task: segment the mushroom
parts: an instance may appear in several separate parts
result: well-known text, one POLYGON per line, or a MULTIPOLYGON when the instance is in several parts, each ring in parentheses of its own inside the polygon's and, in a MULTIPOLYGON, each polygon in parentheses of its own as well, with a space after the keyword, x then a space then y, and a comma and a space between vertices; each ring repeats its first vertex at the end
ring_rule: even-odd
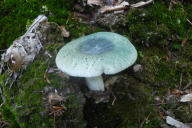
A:
POLYGON ((81 37, 68 43, 64 46, 61 48, 56 57, 56 64, 59 69, 64 72, 72 76, 81 77, 85 77, 88 87, 90 90, 99 91, 104 91, 104 83, 101 75, 104 73, 107 74, 115 74, 127 68, 132 65, 136 61, 137 57, 137 52, 135 48, 128 39, 118 34, 110 32, 99 32, 87 36, 81 37))

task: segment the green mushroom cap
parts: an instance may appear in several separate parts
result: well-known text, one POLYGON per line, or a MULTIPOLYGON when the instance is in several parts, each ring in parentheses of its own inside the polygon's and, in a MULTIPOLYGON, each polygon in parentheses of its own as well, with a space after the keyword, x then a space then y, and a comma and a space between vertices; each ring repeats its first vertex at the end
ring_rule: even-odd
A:
POLYGON ((108 74, 114 74, 119 72, 127 68, 133 64, 134 64, 137 58, 137 52, 135 48, 128 39, 118 34, 110 32, 99 32, 87 36, 81 37, 68 43, 64 46, 61 49, 58 53, 56 57, 56 64, 59 69, 64 72, 72 76, 85 77, 92 77, 99 76, 103 73, 108 74))

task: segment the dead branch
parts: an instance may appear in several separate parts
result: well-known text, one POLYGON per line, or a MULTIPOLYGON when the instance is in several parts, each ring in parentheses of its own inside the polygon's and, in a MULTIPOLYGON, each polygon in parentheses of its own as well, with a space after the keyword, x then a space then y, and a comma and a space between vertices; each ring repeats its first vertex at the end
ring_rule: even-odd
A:
POLYGON ((139 7, 144 6, 153 2, 154 2, 154 0, 150 0, 146 2, 144 2, 142 1, 138 3, 130 5, 132 6, 130 7, 135 7, 135 8, 139 7))
POLYGON ((189 81, 187 85, 182 89, 185 90, 192 84, 192 80, 190 81, 189 81))

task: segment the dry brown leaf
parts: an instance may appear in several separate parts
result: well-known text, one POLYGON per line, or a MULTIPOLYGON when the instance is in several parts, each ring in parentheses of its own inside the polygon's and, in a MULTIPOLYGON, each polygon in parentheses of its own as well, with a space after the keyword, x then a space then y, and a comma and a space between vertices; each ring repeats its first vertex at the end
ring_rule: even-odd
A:
POLYGON ((182 41, 181 46, 186 43, 186 42, 188 39, 188 37, 186 38, 182 41))
POLYGON ((180 102, 187 102, 192 101, 192 94, 187 94, 183 96, 180 100, 180 102))
POLYGON ((192 90, 191 89, 187 89, 186 91, 185 89, 185 93, 188 93, 186 94, 191 93, 192 93, 192 90))
POLYGON ((180 95, 184 94, 184 91, 177 89, 172 89, 172 94, 176 95, 180 95))
POLYGON ((46 82, 50 83, 50 82, 47 75, 48 70, 47 68, 44 74, 44 78, 46 79, 46 82))
POLYGON ((65 73, 60 70, 55 74, 58 74, 61 78, 65 78, 69 79, 70 76, 69 75, 65 73))
POLYGON ((93 4, 94 5, 102 6, 102 4, 101 0, 87 0, 87 5, 91 6, 91 8, 93 4))
POLYGON ((50 94, 49 97, 49 103, 53 105, 57 103, 58 102, 62 101, 64 98, 55 93, 56 94, 50 94), (56 103, 53 103, 54 102, 56 103))
POLYGON ((65 28, 65 26, 60 26, 59 28, 61 29, 63 37, 69 37, 70 35, 70 34, 65 28))
POLYGON ((111 84, 112 86, 118 78, 120 76, 114 76, 106 80, 104 84, 105 88, 109 89, 111 84))
POLYGON ((53 106, 53 109, 66 109, 66 106, 65 108, 58 106, 53 106))
POLYGON ((173 118, 169 116, 167 116, 166 119, 167 124, 169 124, 176 127, 177 128, 190 128, 190 127, 181 122, 176 120, 173 118))
MULTIPOLYGON (((94 5, 98 5, 102 7, 99 10, 99 12, 104 13, 104 12, 108 12, 127 9, 129 8, 127 6, 131 5, 126 1, 118 0, 87 0, 87 4, 90 6, 94 5)), ((151 3, 155 1, 153 0, 147 0, 149 1, 145 2, 142 1, 135 4, 132 4, 131 7, 135 7, 135 8, 143 6, 151 3)))

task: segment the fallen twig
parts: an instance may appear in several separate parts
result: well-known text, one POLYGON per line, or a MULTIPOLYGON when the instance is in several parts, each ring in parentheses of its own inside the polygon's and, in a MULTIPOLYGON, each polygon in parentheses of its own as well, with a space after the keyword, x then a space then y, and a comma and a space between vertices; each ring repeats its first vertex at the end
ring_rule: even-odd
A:
POLYGON ((192 80, 190 81, 189 81, 187 85, 182 89, 185 90, 192 84, 192 80))
POLYGON ((173 0, 170 0, 175 4, 176 4, 178 3, 173 0))
POLYGON ((192 22, 190 21, 188 20, 190 19, 185 19, 191 24, 192 26, 192 22))
POLYGON ((116 98, 111 89, 110 90, 110 91, 112 94, 114 98, 113 102, 112 103, 113 106, 115 101, 116 99, 116 98))
POLYGON ((128 2, 124 1, 122 3, 116 6, 106 6, 100 7, 102 8, 98 11, 102 13, 114 11, 127 9, 130 7, 128 7, 130 4, 128 2))
POLYGON ((181 46, 186 43, 186 42, 188 39, 188 37, 186 38, 182 41, 181 46))
POLYGON ((181 88, 182 84, 182 74, 181 72, 180 78, 180 82, 179 89, 181 88))
POLYGON ((144 124, 148 119, 150 115, 150 112, 149 115, 148 115, 146 119, 145 117, 145 120, 142 120, 144 121, 140 124, 139 128, 142 128, 144 124))
POLYGON ((160 60, 166 57, 162 57, 156 61, 158 62, 156 63, 159 63, 160 60))
POLYGON ((153 2, 154 2, 154 0, 150 0, 146 2, 144 2, 142 1, 135 4, 132 4, 131 7, 137 7, 135 8, 139 7, 149 4, 153 2))
POLYGON ((135 98, 130 95, 132 94, 128 93, 128 96, 133 100, 135 100, 135 98))
POLYGON ((116 99, 116 98, 112 90, 112 88, 113 84, 110 89, 111 94, 113 95, 114 99, 112 103, 113 106, 115 101, 116 99))

